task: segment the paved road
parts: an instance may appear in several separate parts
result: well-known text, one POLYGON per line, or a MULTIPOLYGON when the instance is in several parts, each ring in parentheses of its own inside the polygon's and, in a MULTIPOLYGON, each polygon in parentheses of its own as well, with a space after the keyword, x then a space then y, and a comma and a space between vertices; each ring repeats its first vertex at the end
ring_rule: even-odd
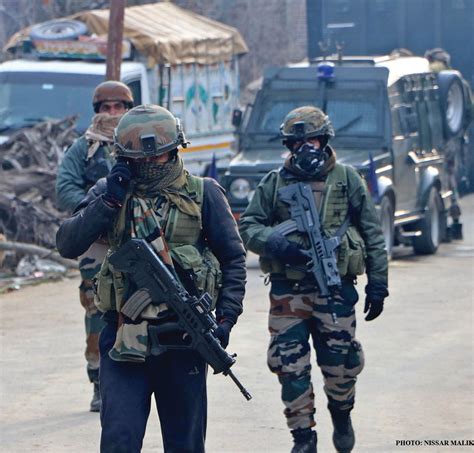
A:
MULTIPOLYGON (((360 318, 357 332, 366 352, 366 367, 359 379, 356 408, 353 413, 357 438, 356 453, 474 451, 474 447, 414 446, 396 446, 396 441, 431 440, 474 440, 473 311, 474 273, 474 194, 462 199, 464 209, 465 241, 442 245, 436 257, 415 257, 409 249, 397 250, 390 267, 390 297, 383 315, 371 324, 360 318)), ((92 389, 86 381, 83 341, 82 312, 77 299, 77 279, 28 288, 0 297, 0 340, 1 362, 0 411, 2 452, 98 452, 99 416, 87 411, 92 389)), ((209 376, 209 423, 207 449, 212 453, 262 452, 285 453, 291 449, 290 437, 284 422, 276 378, 267 371, 265 359, 267 340, 267 293, 254 256, 249 258, 249 280, 244 314, 235 330, 229 349, 239 353, 235 371, 254 396, 252 402, 246 402, 230 380, 221 376, 209 376)), ((313 375, 318 409, 319 452, 332 452, 331 427, 318 370, 315 366, 313 375)), ((157 416, 153 413, 149 421, 143 452, 161 451, 161 440, 157 416)), ((361 280, 358 286, 361 293, 365 282, 361 280)), ((361 315, 363 303, 357 308, 361 315)))

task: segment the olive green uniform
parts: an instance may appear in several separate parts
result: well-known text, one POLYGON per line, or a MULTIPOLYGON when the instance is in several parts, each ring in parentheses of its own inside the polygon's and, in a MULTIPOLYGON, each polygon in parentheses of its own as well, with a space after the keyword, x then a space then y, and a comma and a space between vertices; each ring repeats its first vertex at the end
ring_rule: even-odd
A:
MULTIPOLYGON (((56 184, 56 190, 59 208, 72 212, 83 199, 88 191, 98 179, 104 176, 109 172, 112 162, 108 146, 99 146, 91 156, 89 152, 90 147, 86 139, 83 135, 67 150, 59 168, 56 184)), ((95 242, 84 254, 79 257, 79 267, 81 275, 81 283, 79 289, 80 301, 85 311, 86 348, 85 353, 88 375, 91 382, 98 382, 99 359, 98 340, 99 334, 104 325, 101 316, 94 303, 94 294, 92 280, 99 270, 108 248, 106 244, 95 242)))
MULTIPOLYGON (((270 342, 268 353, 268 365, 271 371, 277 374, 282 387, 282 399, 286 407, 285 412, 290 429, 307 428, 315 425, 314 416, 314 397, 310 373, 311 367, 309 338, 311 334, 317 358, 317 364, 322 369, 329 409, 351 410, 354 403, 356 376, 362 371, 364 360, 361 344, 355 338, 356 324, 354 306, 359 297, 354 287, 356 276, 364 272, 364 267, 370 282, 387 287, 387 256, 384 247, 384 240, 375 208, 365 183, 353 168, 335 163, 334 167, 323 180, 310 182, 319 209, 322 228, 327 237, 332 236, 349 215, 350 223, 338 251, 338 266, 342 281, 342 290, 329 310, 327 299, 319 297, 315 282, 309 276, 264 255, 266 243, 275 226, 290 218, 288 206, 277 198, 277 188, 299 181, 283 170, 272 171, 263 178, 241 220, 240 232, 246 247, 253 252, 261 256, 260 263, 263 271, 268 273, 271 281, 269 322, 270 342), (333 323, 331 312, 336 314, 338 323, 333 323)), ((294 233, 287 238, 308 249, 307 239, 298 233, 294 233)))

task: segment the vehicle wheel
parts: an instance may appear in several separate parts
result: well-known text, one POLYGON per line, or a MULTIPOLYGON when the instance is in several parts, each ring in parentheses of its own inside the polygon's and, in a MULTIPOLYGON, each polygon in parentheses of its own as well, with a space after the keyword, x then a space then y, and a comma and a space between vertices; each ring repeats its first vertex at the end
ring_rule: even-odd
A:
POLYGON ((30 38, 34 40, 65 40, 77 38, 78 36, 86 34, 88 30, 86 24, 82 22, 74 20, 57 20, 57 19, 34 25, 30 32, 30 38))
POLYGON ((449 70, 438 73, 437 78, 440 94, 441 104, 445 129, 446 138, 450 138, 455 136, 461 132, 465 124, 466 106, 465 92, 460 74, 456 71, 449 70))
POLYGON ((439 192, 436 188, 432 187, 429 196, 427 208, 424 218, 417 223, 416 229, 421 231, 421 236, 415 237, 413 239, 413 247, 416 254, 435 254, 443 237, 443 225, 445 225, 443 203, 439 192))
POLYGON ((380 211, 380 218, 381 226, 385 242, 385 246, 387 254, 389 260, 392 258, 394 241, 394 208, 391 200, 386 196, 381 200, 380 211))

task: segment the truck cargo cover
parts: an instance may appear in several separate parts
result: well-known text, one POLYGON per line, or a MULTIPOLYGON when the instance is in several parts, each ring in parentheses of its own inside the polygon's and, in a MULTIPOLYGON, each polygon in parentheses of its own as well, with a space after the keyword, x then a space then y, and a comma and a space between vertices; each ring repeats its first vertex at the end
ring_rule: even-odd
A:
MULTIPOLYGON (((139 53, 148 57, 150 65, 161 63, 174 65, 189 63, 210 64, 231 59, 233 55, 246 53, 248 49, 242 37, 236 28, 231 27, 179 7, 169 2, 156 3, 125 8, 124 27, 124 37, 131 41, 139 53)), ((86 23, 90 32, 99 35, 108 34, 109 9, 102 10, 91 10, 78 13, 68 17, 86 23)), ((8 49, 17 46, 22 40, 28 38, 31 26, 13 35, 4 48, 8 49)))

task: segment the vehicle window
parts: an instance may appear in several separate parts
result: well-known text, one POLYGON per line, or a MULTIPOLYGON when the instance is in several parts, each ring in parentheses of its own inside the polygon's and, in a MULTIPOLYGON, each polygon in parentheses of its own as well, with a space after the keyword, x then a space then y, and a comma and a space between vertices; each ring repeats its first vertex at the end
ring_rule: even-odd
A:
POLYGON ((329 90, 326 94, 324 103, 322 96, 325 94, 321 91, 302 94, 293 92, 291 98, 283 98, 279 92, 279 98, 272 93, 265 97, 261 103, 254 105, 255 117, 251 119, 249 132, 257 134, 277 134, 286 114, 293 109, 306 105, 313 105, 323 109, 330 117, 336 132, 336 136, 342 137, 347 136, 357 136, 378 137, 383 135, 383 121, 384 115, 382 114, 383 102, 377 90, 329 90))
POLYGON ((94 89, 104 78, 103 76, 86 74, 32 73, 19 73, 9 72, 0 74, 0 128, 19 128, 33 125, 40 121, 48 119, 61 119, 73 115, 78 115, 76 128, 79 132, 83 132, 87 129, 94 114, 91 102, 94 89))
POLYGON ((127 85, 130 89, 132 93, 134 101, 134 106, 140 105, 142 103, 141 100, 142 99, 141 92, 141 85, 140 80, 136 80, 132 81, 126 82, 127 85))
POLYGON ((432 144, 431 133, 429 122, 429 112, 426 104, 423 99, 416 103, 416 109, 418 117, 420 141, 421 147, 422 152, 431 152, 432 148, 432 144))
POLYGON ((382 104, 381 99, 377 97, 375 92, 371 91, 360 91, 356 92, 343 90, 338 90, 328 94, 326 106, 326 112, 330 117, 336 132, 336 136, 379 136, 383 135, 383 123, 382 104))
POLYGON ((438 100, 433 98, 428 101, 428 109, 430 113, 429 118, 430 128, 433 142, 433 146, 439 149, 443 146, 444 139, 443 138, 443 122, 442 120, 440 104, 438 100))
POLYGON ((265 103, 262 107, 262 114, 259 122, 257 125, 256 129, 262 132, 265 132, 273 134, 278 133, 281 125, 286 115, 292 110, 299 107, 307 105, 317 105, 321 102, 314 99, 313 103, 307 99, 303 100, 285 100, 265 103))
POLYGON ((306 105, 313 105, 317 107, 321 107, 320 93, 313 90, 294 90, 288 91, 279 90, 277 91, 268 91, 262 96, 257 96, 249 119, 248 132, 256 134, 262 134, 266 135, 270 134, 274 135, 279 133, 281 124, 288 112, 296 108, 306 105))

